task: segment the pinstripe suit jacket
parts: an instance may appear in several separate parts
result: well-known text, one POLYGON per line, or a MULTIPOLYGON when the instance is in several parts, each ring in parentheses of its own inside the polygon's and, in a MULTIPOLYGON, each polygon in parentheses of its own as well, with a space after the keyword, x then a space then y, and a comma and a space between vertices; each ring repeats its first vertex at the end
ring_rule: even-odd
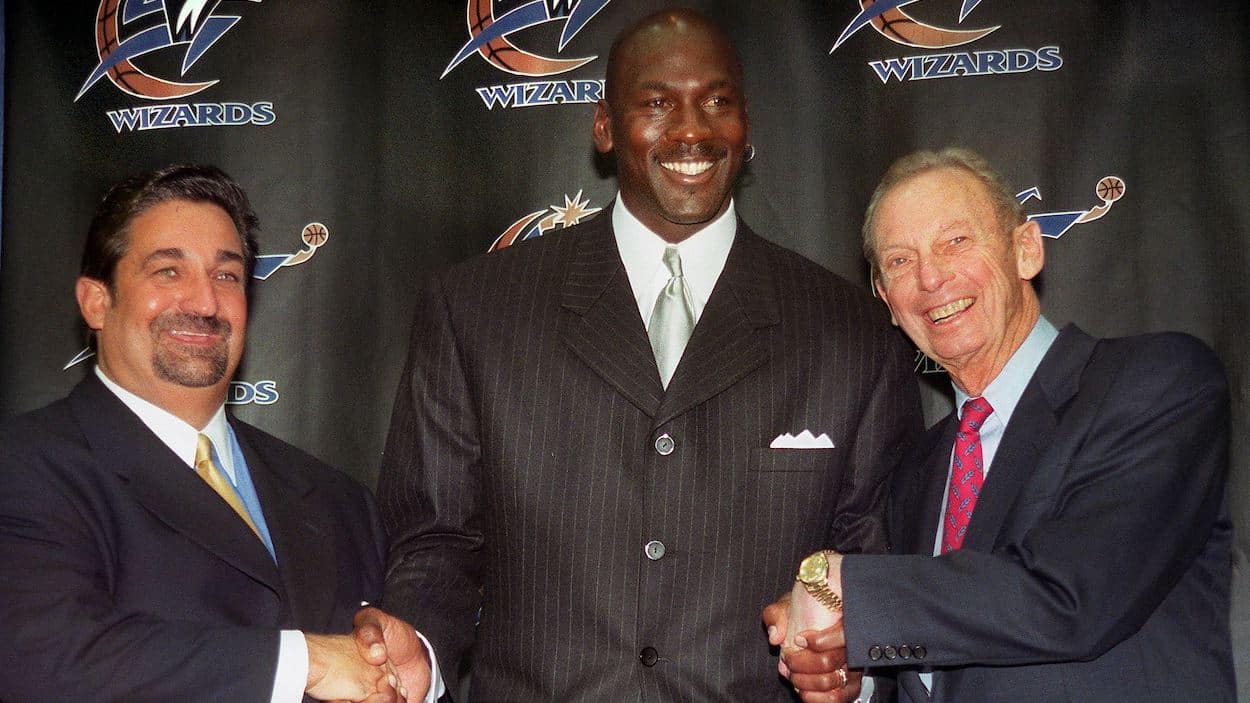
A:
POLYGON ((385 603, 430 638, 454 692, 460 662, 473 647, 472 701, 791 701, 759 622, 761 608, 789 589, 800 558, 823 546, 854 552, 885 549, 884 496, 891 469, 922 425, 908 350, 871 297, 822 268, 756 236, 740 221, 728 260, 666 392, 663 387, 612 233, 610 215, 466 262, 435 279, 419 305, 392 421, 378 493, 393 542, 385 603), (833 449, 770 450, 773 438, 805 429, 830 435, 833 449))

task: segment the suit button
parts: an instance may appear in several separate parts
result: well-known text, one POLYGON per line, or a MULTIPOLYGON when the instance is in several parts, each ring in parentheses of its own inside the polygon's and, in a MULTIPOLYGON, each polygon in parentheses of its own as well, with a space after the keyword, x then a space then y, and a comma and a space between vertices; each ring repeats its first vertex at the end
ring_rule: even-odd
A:
POLYGON ((657 540, 652 540, 645 544, 644 548, 644 552, 647 558, 653 561, 657 561, 664 557, 666 552, 666 548, 664 544, 657 540))
POLYGON ((907 645, 903 645, 898 648, 898 652, 899 656, 903 659, 910 659, 912 655, 912 650, 910 646, 907 645))
POLYGON ((882 648, 879 646, 872 646, 869 651, 868 656, 873 661, 878 661, 882 658, 883 654, 882 648))
POLYGON ((896 658, 898 653, 894 646, 886 646, 884 649, 884 655, 887 660, 892 660, 896 658))
POLYGON ((641 663, 647 667, 651 667, 655 665, 659 659, 657 650, 649 646, 644 648, 640 651, 639 658, 641 663))
POLYGON ((658 453, 663 456, 667 456, 674 452, 675 446, 675 441, 669 434, 665 433, 656 439, 654 447, 658 453))
POLYGON ((927 649, 923 646, 915 646, 911 649, 917 659, 924 659, 927 654, 927 649))

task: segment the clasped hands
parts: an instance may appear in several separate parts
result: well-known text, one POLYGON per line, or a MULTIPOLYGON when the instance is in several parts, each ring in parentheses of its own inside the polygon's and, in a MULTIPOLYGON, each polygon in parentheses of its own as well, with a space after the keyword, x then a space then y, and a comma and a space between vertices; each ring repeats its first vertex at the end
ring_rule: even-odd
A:
POLYGON ((412 626, 376 608, 367 607, 355 614, 353 634, 347 635, 306 635, 309 663, 306 693, 317 700, 342 702, 387 703, 421 703, 430 685, 431 675, 428 653, 412 626))
MULTIPOLYGON (((863 672, 847 670, 846 643, 841 610, 833 611, 815 598, 803 584, 796 581, 792 590, 765 608, 762 615, 770 644, 782 648, 777 670, 789 681, 804 703, 849 703, 859 696, 863 672)), ((840 574, 841 556, 830 553, 828 581, 834 592, 841 596, 840 574)))

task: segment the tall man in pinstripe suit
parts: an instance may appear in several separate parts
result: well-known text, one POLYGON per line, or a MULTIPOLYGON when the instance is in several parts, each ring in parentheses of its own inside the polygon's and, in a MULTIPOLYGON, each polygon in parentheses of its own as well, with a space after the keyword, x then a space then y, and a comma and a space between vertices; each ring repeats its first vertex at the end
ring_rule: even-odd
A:
MULTIPOLYGON (((379 490, 393 544, 385 603, 428 637, 450 691, 472 649, 472 701, 784 701, 793 697, 763 639, 757 613, 793 583, 793 564, 820 546, 855 552, 884 549, 883 501, 886 481, 899 455, 921 426, 908 349, 866 293, 811 262, 759 238, 735 213, 731 190, 752 146, 739 60, 724 32, 699 14, 680 9, 649 16, 617 38, 608 58, 606 97, 596 108, 592 134, 598 151, 616 156, 620 194, 612 208, 590 222, 460 264, 433 280, 416 313, 409 360, 398 392, 379 490), (680 310, 695 324, 670 376, 657 365, 655 323, 664 291, 679 290, 680 310)), ((412 643, 410 637, 386 642, 394 657, 412 643)))

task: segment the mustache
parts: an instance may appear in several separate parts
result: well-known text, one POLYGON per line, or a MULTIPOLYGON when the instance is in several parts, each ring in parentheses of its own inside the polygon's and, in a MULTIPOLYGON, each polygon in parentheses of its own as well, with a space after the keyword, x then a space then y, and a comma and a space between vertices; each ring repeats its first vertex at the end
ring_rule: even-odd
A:
POLYGON ((191 332, 207 334, 216 334, 225 337, 232 333, 232 325, 227 321, 214 316, 201 316, 184 313, 168 313, 158 317, 153 321, 151 326, 154 332, 162 332, 175 329, 191 332))
POLYGON ((709 160, 719 160, 728 156, 728 148, 707 142, 698 142, 692 145, 683 143, 657 153, 658 161, 668 161, 693 158, 709 160))

